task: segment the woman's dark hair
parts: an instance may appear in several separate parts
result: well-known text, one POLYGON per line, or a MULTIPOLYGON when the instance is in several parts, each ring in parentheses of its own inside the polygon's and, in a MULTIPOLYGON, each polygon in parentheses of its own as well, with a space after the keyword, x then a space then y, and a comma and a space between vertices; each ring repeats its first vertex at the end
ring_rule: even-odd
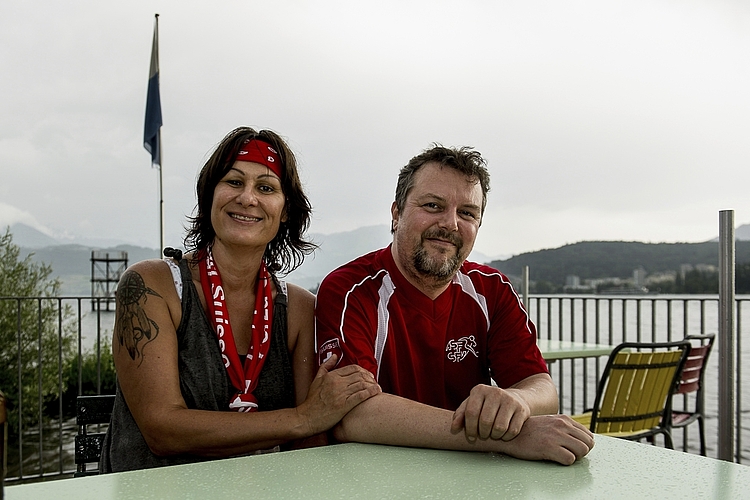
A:
POLYGON ((318 247, 311 242, 303 240, 303 236, 309 226, 312 209, 309 201, 303 191, 294 154, 279 135, 269 130, 256 131, 248 127, 239 127, 227 134, 217 146, 203 167, 199 175, 196 188, 197 199, 196 216, 188 218, 189 224, 184 241, 186 249, 199 251, 208 247, 213 241, 216 235, 211 222, 211 210, 215 188, 233 165, 239 149, 247 140, 259 139, 268 143, 278 152, 283 167, 281 183, 285 199, 286 221, 281 223, 277 234, 267 246, 263 258, 270 272, 287 274, 302 264, 305 256, 313 252, 318 247))

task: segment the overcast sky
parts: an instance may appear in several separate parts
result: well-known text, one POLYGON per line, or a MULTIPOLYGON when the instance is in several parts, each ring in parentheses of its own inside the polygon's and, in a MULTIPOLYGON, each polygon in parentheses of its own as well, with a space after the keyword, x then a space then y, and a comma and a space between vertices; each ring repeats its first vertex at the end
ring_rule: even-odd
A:
POLYGON ((474 146, 487 158, 493 181, 487 209, 475 248, 488 256, 510 255, 587 240, 632 240, 650 242, 701 242, 718 235, 719 210, 735 209, 736 226, 750 222, 750 3, 726 0, 570 1, 265 1, 147 1, 109 2, 89 0, 3 2, 0 8, 0 226, 23 222, 58 238, 112 238, 155 248, 159 245, 158 176, 143 145, 143 125, 154 16, 159 12, 164 194, 167 245, 180 246, 185 218, 195 207, 195 176, 213 147, 229 130, 241 125, 273 129, 288 139, 300 159, 304 184, 315 209, 311 232, 330 233, 387 223, 398 169, 431 143, 474 146))

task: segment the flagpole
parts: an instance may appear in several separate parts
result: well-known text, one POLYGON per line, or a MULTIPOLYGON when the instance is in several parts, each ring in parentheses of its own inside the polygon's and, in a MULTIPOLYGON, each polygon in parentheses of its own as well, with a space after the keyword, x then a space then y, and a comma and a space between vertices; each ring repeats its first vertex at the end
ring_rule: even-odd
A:
POLYGON ((158 250, 159 258, 165 247, 165 235, 164 228, 165 224, 163 190, 163 177, 162 154, 161 129, 159 129, 158 133, 159 149, 159 168, 158 166, 159 174, 159 197, 160 219, 160 246, 158 250))
MULTIPOLYGON (((162 143, 161 138, 161 128, 160 126, 157 132, 158 153, 159 187, 159 207, 160 229, 160 245, 157 252, 159 259, 165 247, 164 224, 164 210, 163 187, 162 143)), ((158 24, 159 14, 155 12, 155 29, 157 44, 157 55, 158 53, 158 24)), ((158 60, 158 54, 157 56, 157 62, 158 60)))
POLYGON ((164 225, 163 176, 162 156, 161 133, 162 119, 160 98, 159 79, 158 34, 158 20, 159 16, 157 12, 155 19, 148 87, 144 128, 144 147, 151 155, 151 162, 152 166, 156 165, 159 171, 158 183, 159 199, 159 246, 158 253, 160 257, 165 244, 164 225))

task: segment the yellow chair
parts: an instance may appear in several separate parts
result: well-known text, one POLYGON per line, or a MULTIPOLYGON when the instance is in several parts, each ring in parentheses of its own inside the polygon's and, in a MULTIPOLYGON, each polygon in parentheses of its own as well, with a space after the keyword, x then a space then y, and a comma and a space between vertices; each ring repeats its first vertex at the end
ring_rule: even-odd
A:
POLYGON ((586 426, 593 432, 631 440, 638 440, 658 434, 663 434, 666 448, 674 449, 670 431, 671 395, 678 381, 690 348, 689 341, 663 343, 622 343, 613 350, 606 365, 598 387, 593 409, 583 414, 571 416, 573 419, 586 426))

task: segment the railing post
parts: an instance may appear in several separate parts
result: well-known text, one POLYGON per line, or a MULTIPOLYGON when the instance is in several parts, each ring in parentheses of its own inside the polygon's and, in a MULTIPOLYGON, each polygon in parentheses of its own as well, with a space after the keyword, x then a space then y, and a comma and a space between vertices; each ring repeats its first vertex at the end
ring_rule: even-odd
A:
POLYGON ((718 329, 719 367, 718 452, 717 458, 727 461, 734 461, 734 416, 735 400, 734 385, 735 381, 734 370, 734 351, 735 339, 734 318, 735 296, 735 252, 734 211, 730 210, 720 211, 719 244, 719 322, 718 329))
POLYGON ((8 430, 5 395, 0 390, 0 464, 0 499, 4 499, 4 485, 7 469, 7 458, 8 436, 8 430))
POLYGON ((523 302, 525 310, 529 313, 529 307, 530 303, 529 296, 529 266, 524 266, 522 272, 522 288, 523 302))

